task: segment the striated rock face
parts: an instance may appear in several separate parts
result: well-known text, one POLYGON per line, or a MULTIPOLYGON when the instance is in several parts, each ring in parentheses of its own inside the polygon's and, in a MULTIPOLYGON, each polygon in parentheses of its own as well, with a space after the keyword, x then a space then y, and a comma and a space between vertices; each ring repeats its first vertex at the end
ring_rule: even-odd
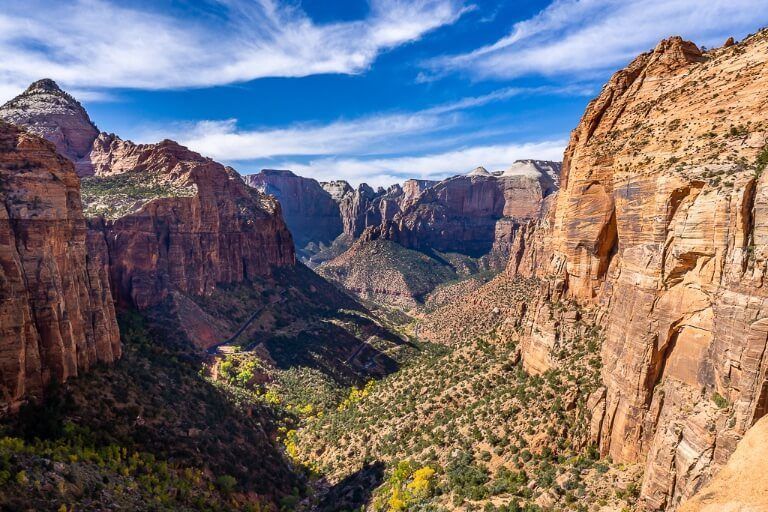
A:
POLYGON ((406 207, 418 198, 421 194, 423 192, 429 188, 439 183, 438 181, 410 179, 404 182, 402 186, 403 194, 402 206, 406 207))
POLYGON ((275 195, 281 202, 303 258, 313 266, 333 258, 351 246, 351 241, 360 238, 366 241, 381 239, 392 241, 412 250, 456 252, 473 257, 481 257, 493 252, 494 268, 503 267, 516 230, 523 224, 540 216, 550 195, 558 188, 560 163, 526 160, 517 162, 507 170, 493 173, 479 167, 466 176, 457 176, 440 182, 410 179, 403 184, 375 190, 364 182, 354 189, 346 181, 333 181, 318 184, 315 180, 299 177, 289 171, 266 170, 246 178, 246 182, 262 191, 275 195))
POLYGON ((752 511, 768 510, 768 417, 764 417, 749 429, 724 468, 691 499, 685 502, 680 508, 680 512, 695 512, 752 511))
POLYGON ((88 234, 79 195, 79 181, 70 162, 57 154, 54 145, 0 121, 0 202, 0 349, 0 405, 4 412, 15 411, 25 399, 40 397, 46 385, 53 379, 63 381, 85 371, 98 362, 112 362, 121 355, 119 336, 106 269, 102 243, 88 234))
POLYGON ((344 227, 344 233, 355 238, 359 237, 366 228, 380 225, 383 222, 391 220, 401 211, 401 205, 405 197, 403 189, 400 185, 394 185, 385 190, 380 187, 377 191, 364 183, 350 193, 345 194, 339 202, 340 210, 344 227))
POLYGON ((102 133, 89 156, 97 176, 85 180, 83 186, 86 209, 103 214, 90 222, 91 231, 102 237, 108 253, 114 293, 119 301, 143 309, 159 304, 173 291, 194 294, 206 294, 212 292, 216 284, 235 283, 270 274, 272 267, 293 265, 295 260, 292 237, 282 218, 279 202, 247 186, 236 172, 168 140, 155 144, 139 145, 102 133), (117 209, 103 209, 105 205, 119 205, 117 209))
POLYGON ((539 218, 544 209, 546 198, 557 190, 559 165, 551 162, 546 171, 538 168, 532 163, 526 163, 521 167, 517 165, 497 176, 481 168, 473 171, 468 176, 457 176, 443 181, 422 191, 419 195, 403 203, 402 211, 390 219, 383 218, 380 227, 368 233, 371 238, 383 238, 395 241, 406 247, 419 250, 431 249, 448 252, 457 252, 477 257, 487 254, 494 250, 501 251, 506 255, 514 234, 520 225, 539 218))
POLYGON ((78 162, 89 153, 93 142, 99 132, 80 103, 67 93, 61 90, 55 82, 48 78, 32 83, 25 92, 0 107, 0 118, 10 123, 24 127, 31 132, 41 136, 54 143, 58 152, 76 163, 76 169, 80 175, 90 174, 87 164, 82 167, 78 162))
MULTIPOLYGON (((547 208, 558 185, 559 163, 521 160, 506 171, 493 173, 479 167, 466 176, 458 176, 439 182, 408 180, 401 186, 397 185, 376 191, 364 184, 354 190, 337 182, 326 187, 338 199, 347 237, 358 237, 345 252, 326 258, 317 268, 318 272, 361 297, 383 304, 416 307, 429 299, 429 294, 448 281, 460 279, 482 271, 496 271, 505 268, 517 229, 540 216, 547 208)), ((446 294, 445 289, 436 294, 446 294)))
POLYGON ((768 34, 764 31, 738 44, 702 54, 694 44, 678 38, 667 39, 614 75, 598 97, 590 103, 566 150, 560 191, 550 215, 535 229, 521 230, 512 246, 511 272, 545 278, 548 292, 590 307, 607 335, 601 351, 603 389, 593 397, 593 434, 602 452, 617 461, 647 461, 641 499, 648 510, 671 510, 693 494, 722 467, 747 429, 768 412, 768 293, 764 285, 768 252, 768 179, 763 171, 768 160, 768 94, 764 85, 768 79, 768 34))
POLYGON ((264 169, 260 173, 243 177, 246 183, 266 194, 274 195, 280 202, 285 220, 293 235, 298 249, 302 249, 312 242, 316 243, 329 244, 342 233, 342 222, 337 199, 315 180, 298 176, 290 171, 264 169))

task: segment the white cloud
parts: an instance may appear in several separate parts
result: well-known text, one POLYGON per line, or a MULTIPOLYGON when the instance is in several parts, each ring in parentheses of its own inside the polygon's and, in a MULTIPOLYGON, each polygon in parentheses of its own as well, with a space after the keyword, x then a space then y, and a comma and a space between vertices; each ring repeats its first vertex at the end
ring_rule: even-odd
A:
POLYGON ((567 140, 553 140, 527 143, 475 146, 439 153, 425 155, 367 159, 355 158, 319 158, 306 163, 286 161, 275 167, 290 169, 303 176, 312 177, 319 180, 345 179, 354 185, 365 182, 373 186, 385 186, 400 182, 408 178, 439 179, 468 172, 481 165, 490 170, 504 170, 517 160, 528 158, 561 161, 567 140))
POLYGON ((262 130, 240 130, 235 119, 201 121, 194 124, 172 128, 165 126, 145 132, 139 137, 139 142, 150 142, 167 137, 175 139, 194 150, 218 160, 233 162, 296 155, 324 156, 349 154, 364 155, 406 152, 410 150, 427 151, 431 148, 452 146, 494 132, 486 127, 476 128, 463 111, 518 96, 550 95, 587 96, 595 92, 592 87, 581 85, 560 87, 545 86, 530 88, 507 87, 481 96, 463 98, 456 101, 409 113, 389 113, 349 120, 341 120, 326 124, 307 123, 262 130), (458 127, 462 128, 462 133, 458 135, 449 131, 458 127))
POLYGON ((323 73, 356 73, 364 71, 381 52, 418 39, 431 30, 455 22, 467 9, 461 0, 371 0, 369 16, 361 20, 318 25, 290 2, 280 3, 276 0, 211 0, 224 10, 224 15, 206 14, 203 19, 175 19, 169 15, 105 0, 75 0, 69 3, 50 0, 28 0, 24 2, 0 1, 0 95, 9 96, 39 78, 50 77, 71 89, 94 89, 119 87, 157 89, 219 85, 271 76, 294 77, 323 73))
MULTIPOLYGON (((425 64, 436 76, 453 71, 469 72, 475 78, 510 78, 532 74, 552 75, 579 74, 615 68, 626 64, 639 53, 653 48, 661 38, 680 35, 697 43, 709 46, 722 44, 729 35, 743 36, 768 21, 768 10, 764 0, 556 0, 533 18, 514 24, 508 35, 494 43, 465 54, 436 58, 425 64)), ((430 76, 422 76, 422 80, 428 80, 430 76)))

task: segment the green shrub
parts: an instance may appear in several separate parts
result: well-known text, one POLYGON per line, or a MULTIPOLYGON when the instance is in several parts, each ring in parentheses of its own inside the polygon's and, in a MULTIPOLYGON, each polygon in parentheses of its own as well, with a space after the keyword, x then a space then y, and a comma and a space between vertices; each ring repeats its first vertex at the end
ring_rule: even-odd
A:
POLYGON ((716 392, 712 394, 711 398, 712 400, 718 407, 722 409, 727 408, 729 404, 726 398, 725 398, 721 395, 716 392))
POLYGON ((237 485, 237 480, 233 476, 229 475, 220 475, 216 480, 216 485, 219 489, 219 490, 225 494, 230 494, 234 490, 237 485))

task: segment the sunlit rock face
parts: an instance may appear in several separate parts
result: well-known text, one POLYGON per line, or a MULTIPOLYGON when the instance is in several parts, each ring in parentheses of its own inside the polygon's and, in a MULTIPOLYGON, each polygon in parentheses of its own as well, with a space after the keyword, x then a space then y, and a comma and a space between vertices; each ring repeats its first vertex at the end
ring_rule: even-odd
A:
POLYGON ((0 244, 0 406, 3 412, 14 412, 27 399, 40 398, 46 386, 53 380, 62 382, 87 370, 98 362, 112 362, 121 356, 120 340, 108 278, 107 259, 102 258, 100 241, 89 237, 79 195, 79 182, 71 162, 58 154, 53 144, 11 125, 0 122, 0 244))
POLYGON ((143 308, 159 304, 173 291, 200 295, 212 292, 216 285, 243 282, 255 277, 269 275, 273 267, 290 266, 295 263, 292 237, 282 217, 279 203, 273 198, 247 186, 235 171, 169 140, 154 144, 136 144, 103 133, 97 140, 89 157, 96 174, 84 182, 86 211, 95 216, 89 223, 92 230, 101 234, 108 249, 112 281, 116 298, 121 302, 143 308), (119 204, 127 180, 134 188, 141 187, 147 194, 119 204))
POLYGON ((768 60, 768 34, 764 31, 743 42, 703 53, 694 44, 678 38, 668 39, 615 74, 589 106, 572 136, 564 158, 560 192, 547 218, 534 229, 521 230, 513 245, 510 269, 518 274, 543 276, 548 282, 547 290, 597 309, 607 338, 602 348, 604 390, 593 401, 593 434, 603 453, 619 461, 647 460, 641 498, 648 510, 673 509, 697 491, 726 461, 744 432, 768 411, 767 353, 768 295, 764 283, 768 253, 768 183, 764 167, 768 129, 768 60))
POLYGON ((84 175, 90 173, 89 165, 80 165, 80 160, 90 152, 92 143, 100 133, 80 103, 70 95, 60 89, 56 83, 49 79, 42 79, 32 84, 20 95, 0 107, 0 119, 25 128, 32 133, 36 134, 54 143, 58 152, 75 163, 78 174, 84 175))
POLYGON ((417 194, 409 193, 409 200, 401 202, 400 211, 390 219, 383 216, 381 225, 367 235, 373 238, 382 238, 395 241, 408 248, 420 250, 435 250, 460 253, 478 257, 498 250, 506 256, 514 234, 520 226, 539 218, 544 211, 547 198, 558 190, 560 166, 558 162, 519 161, 503 172, 491 173, 482 168, 475 169, 467 175, 453 177, 425 188, 417 194))

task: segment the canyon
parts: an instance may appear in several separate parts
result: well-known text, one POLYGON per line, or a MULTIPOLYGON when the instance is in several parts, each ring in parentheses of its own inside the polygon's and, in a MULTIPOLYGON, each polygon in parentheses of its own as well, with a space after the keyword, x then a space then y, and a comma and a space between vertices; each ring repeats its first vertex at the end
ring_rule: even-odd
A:
POLYGON ((669 511, 768 509, 763 460, 768 411, 768 296, 763 283, 768 266, 768 30, 708 51, 678 37, 666 39, 611 76, 572 132, 562 163, 520 159, 502 171, 475 170, 438 181, 412 179, 385 189, 336 181, 322 182, 271 168, 246 176, 175 142, 138 144, 98 130, 82 106, 50 80, 40 80, 0 109, 0 299, 0 381, 5 429, 19 437, 3 437, 0 472, 1 497, 16 506, 63 503, 93 491, 93 510, 115 502, 130 509, 124 488, 137 489, 147 507, 285 510, 625 510, 669 511), (64 484, 63 472, 88 484, 64 484))
MULTIPOLYGON (((279 202, 246 186, 235 171, 169 140, 154 144, 136 144, 112 134, 99 133, 81 105, 50 80, 41 80, 32 84, 24 93, 0 108, 1 117, 53 142, 60 153, 71 160, 82 180, 83 209, 88 221, 89 257, 105 263, 114 299, 118 304, 144 309, 160 305, 168 298, 188 323, 205 314, 182 296, 211 294, 218 284, 231 284, 269 275, 273 267, 292 266, 295 260, 292 237, 282 219, 279 202)), ((202 324, 199 329, 188 330, 195 343, 204 346, 218 340, 218 335, 202 324)))
MULTIPOLYGON (((520 277, 540 279, 539 293, 523 305, 507 308, 506 321, 523 326, 520 355, 529 371, 539 373, 551 368, 568 331, 568 316, 552 311, 552 304, 576 303, 605 333, 601 348, 602 386, 590 396, 591 434, 601 453, 619 462, 645 464, 640 500, 646 510, 673 510, 694 494, 723 467, 743 436, 767 413, 768 367, 766 329, 764 208, 768 102, 763 92, 768 73, 765 57, 768 35, 764 30, 740 43, 704 52, 682 38, 669 38, 613 76, 597 98, 590 103, 565 152, 559 194, 543 221, 519 231, 504 279, 520 277)), ((432 319, 432 337, 442 337, 469 320, 472 309, 455 306, 432 319)), ((462 300, 475 305, 483 295, 462 300)))
POLYGON ((247 183, 262 192, 273 194, 286 208, 286 221, 297 240, 297 251, 304 261, 322 275, 364 299, 387 304, 411 307, 422 303, 427 295, 446 282, 464 279, 480 272, 496 272, 506 265, 514 235, 521 226, 540 217, 558 187, 560 167, 558 162, 526 160, 516 162, 507 170, 492 173, 482 168, 440 181, 408 179, 402 184, 376 190, 364 183, 354 188, 344 181, 319 182, 284 170, 265 170, 245 178, 247 183))

